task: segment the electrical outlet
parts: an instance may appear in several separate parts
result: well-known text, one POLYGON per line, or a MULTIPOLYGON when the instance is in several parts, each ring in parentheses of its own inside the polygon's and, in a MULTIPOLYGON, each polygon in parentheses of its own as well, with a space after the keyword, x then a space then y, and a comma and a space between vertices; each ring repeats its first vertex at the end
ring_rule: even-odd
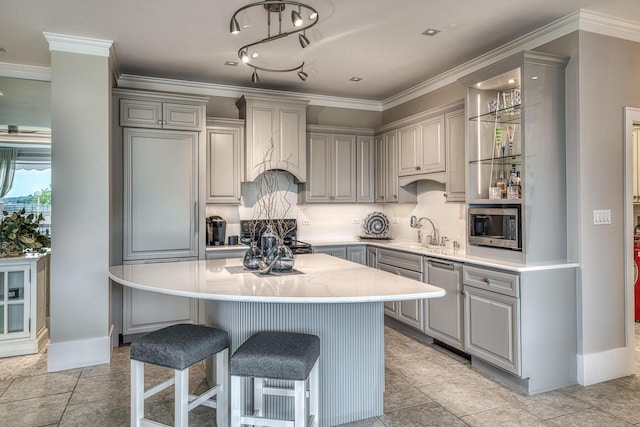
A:
POLYGON ((352 218, 352 219, 351 223, 354 224, 360 224, 360 219, 358 218, 352 218))
POLYGON ((398 218, 396 217, 394 217, 391 219, 391 223, 394 224, 398 224, 399 222, 398 218))
POLYGON ((602 210, 593 210, 593 224, 596 225, 606 225, 611 224, 611 210, 609 209, 606 209, 602 210))
POLYGON ((312 222, 308 219, 303 219, 302 222, 303 225, 310 225, 311 223, 312 222))

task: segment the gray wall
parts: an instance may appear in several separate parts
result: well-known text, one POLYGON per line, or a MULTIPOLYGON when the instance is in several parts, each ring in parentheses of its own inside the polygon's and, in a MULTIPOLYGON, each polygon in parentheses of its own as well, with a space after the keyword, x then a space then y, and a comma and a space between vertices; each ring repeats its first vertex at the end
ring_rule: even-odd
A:
POLYGON ((54 195, 52 206, 54 227, 52 233, 51 284, 51 342, 48 352, 49 371, 109 362, 110 297, 108 273, 109 257, 109 152, 111 116, 111 75, 107 58, 56 51, 51 51, 51 72, 52 127, 52 191, 54 195))
POLYGON ((460 84, 456 82, 421 96, 389 109, 383 112, 383 124, 387 124, 424 111, 429 109, 434 108, 466 98, 466 88, 460 84))
POLYGON ((573 56, 567 71, 567 159, 569 194, 569 254, 582 264, 578 281, 579 297, 579 352, 584 355, 599 353, 625 346, 625 301, 624 265, 625 257, 630 260, 631 254, 624 253, 624 155, 623 110, 625 106, 640 107, 640 43, 580 31, 544 46, 541 50, 573 56), (593 226, 593 209, 612 209, 612 225, 593 226))

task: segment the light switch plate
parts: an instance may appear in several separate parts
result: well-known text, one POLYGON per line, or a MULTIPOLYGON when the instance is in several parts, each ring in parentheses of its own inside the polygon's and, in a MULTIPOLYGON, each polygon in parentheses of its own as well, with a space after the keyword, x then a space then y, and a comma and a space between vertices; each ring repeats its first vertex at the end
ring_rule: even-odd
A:
POLYGON ((602 210, 593 210, 593 224, 596 225, 606 225, 611 224, 611 210, 609 209, 606 209, 602 210))
POLYGON ((352 222, 350 223, 355 224, 360 224, 360 219, 358 218, 352 218, 352 222))
POLYGON ((303 225, 310 225, 311 223, 312 222, 308 219, 303 219, 302 222, 303 225))

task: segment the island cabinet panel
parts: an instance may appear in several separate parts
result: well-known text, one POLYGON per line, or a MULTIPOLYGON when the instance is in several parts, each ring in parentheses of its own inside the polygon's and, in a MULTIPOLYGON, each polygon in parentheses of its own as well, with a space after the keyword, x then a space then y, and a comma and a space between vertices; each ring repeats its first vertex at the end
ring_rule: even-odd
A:
POLYGON ((427 272, 425 281, 430 284, 445 289, 447 295, 437 299, 425 300, 425 333, 428 335, 460 350, 464 350, 464 305, 462 271, 462 264, 444 260, 425 258, 427 272))

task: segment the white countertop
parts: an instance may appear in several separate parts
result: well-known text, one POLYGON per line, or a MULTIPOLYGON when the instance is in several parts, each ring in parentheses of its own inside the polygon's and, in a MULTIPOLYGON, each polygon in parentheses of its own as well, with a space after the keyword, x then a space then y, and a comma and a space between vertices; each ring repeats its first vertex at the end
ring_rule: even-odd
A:
POLYGON ((124 265, 110 267, 109 276, 116 282, 128 287, 170 295, 213 300, 251 302, 294 303, 342 303, 377 302, 431 298, 445 296, 445 291, 440 288, 324 254, 296 255, 295 269, 305 274, 271 275, 262 276, 251 272, 231 274, 224 267, 242 266, 242 259, 201 260, 164 263, 124 265))

